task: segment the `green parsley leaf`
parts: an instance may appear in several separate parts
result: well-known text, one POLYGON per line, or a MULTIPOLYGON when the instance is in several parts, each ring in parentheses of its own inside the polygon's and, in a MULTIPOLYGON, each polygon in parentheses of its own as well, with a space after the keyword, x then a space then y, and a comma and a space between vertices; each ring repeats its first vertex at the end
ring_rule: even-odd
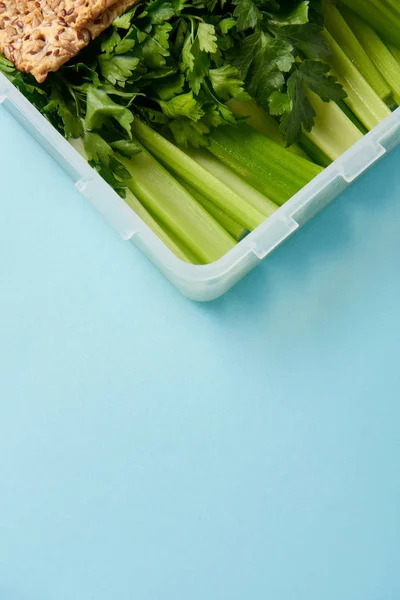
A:
POLYGON ((277 28, 273 28, 277 36, 281 39, 292 45, 297 52, 297 54, 302 53, 313 58, 317 58, 321 59, 330 55, 330 49, 322 33, 321 29, 318 25, 311 23, 307 23, 303 25, 294 25, 277 28))
POLYGON ((244 82, 238 77, 238 71, 235 67, 228 65, 224 65, 224 66, 216 69, 212 69, 209 71, 209 75, 212 86, 216 94, 225 100, 232 98, 243 100, 251 99, 249 95, 244 89, 244 82))
POLYGON ((306 0, 301 2, 296 6, 289 12, 285 12, 281 14, 276 14, 271 16, 268 20, 269 24, 280 26, 303 25, 309 22, 309 2, 310 1, 306 0))
POLYGON ((250 28, 254 29, 262 20, 262 14, 256 4, 253 0, 234 0, 234 4, 237 5, 232 15, 237 19, 237 29, 239 32, 244 31, 250 28))
POLYGON ((131 124, 134 117, 130 110, 116 103, 102 90, 93 86, 88 86, 87 91, 87 103, 85 123, 88 130, 100 129, 107 119, 112 118, 126 131, 129 137, 131 137, 131 124))
POLYGON ((91 162, 104 164, 105 166, 109 165, 110 158, 112 157, 113 153, 111 146, 97 133, 86 132, 84 140, 84 147, 89 161, 91 162))
POLYGON ((221 20, 218 25, 218 27, 222 34, 226 35, 236 24, 236 19, 232 18, 228 18, 221 20))
POLYGON ((209 24, 204 22, 198 24, 197 37, 200 50, 209 53, 215 53, 217 50, 217 46, 216 41, 217 39, 214 25, 209 24))
POLYGON ((327 76, 330 67, 318 61, 306 60, 299 64, 297 69, 290 75, 287 85, 287 98, 286 105, 281 97, 280 107, 277 108, 279 98, 275 97, 272 98, 272 107, 276 114, 285 107, 287 111, 284 115, 281 122, 281 130, 288 144, 292 144, 299 136, 303 127, 307 131, 311 131, 314 124, 315 113, 307 97, 307 88, 320 96, 322 100, 327 101, 331 100, 338 101, 347 96, 344 91, 334 76, 327 76))
POLYGON ((122 155, 129 158, 133 155, 141 152, 140 146, 133 140, 118 140, 111 143, 110 146, 122 155))
POLYGON ((302 77, 304 83, 324 101, 327 102, 330 100, 338 102, 347 96, 341 85, 339 83, 336 77, 329 75, 330 69, 329 65, 326 64, 319 61, 309 60, 305 60, 298 65, 298 70, 302 77))
POLYGON ((198 121, 204 114, 197 101, 194 97, 192 92, 188 92, 188 93, 175 96, 168 101, 158 100, 157 101, 160 106, 163 113, 168 117, 173 119, 181 117, 186 117, 193 121, 198 121))
POLYGON ((174 137, 177 144, 181 146, 186 147, 190 144, 197 147, 207 144, 205 136, 209 133, 209 127, 200 121, 198 122, 194 122, 187 119, 178 119, 173 121, 168 125, 174 137))
POLYGON ((51 94, 51 100, 43 109, 45 113, 49 113, 56 111, 59 116, 62 120, 66 139, 73 138, 80 138, 83 134, 83 125, 81 119, 71 111, 58 88, 53 88, 51 94))
POLYGON ((307 98, 301 74, 296 70, 289 78, 287 86, 287 92, 290 105, 291 111, 285 114, 282 119, 280 129, 285 138, 288 146, 296 141, 300 135, 303 127, 310 132, 314 124, 315 112, 307 98))
POLYGON ((186 54, 188 67, 188 71, 186 75, 187 80, 194 94, 198 94, 206 76, 208 73, 210 62, 209 56, 206 52, 201 50, 198 37, 197 36, 190 49, 186 54))
POLYGON ((274 116, 280 116, 291 111, 292 107, 291 101, 287 93, 285 93, 278 91, 274 91, 270 96, 268 101, 270 114, 274 116))
POLYGON ((111 56, 107 54, 101 54, 98 58, 100 72, 103 77, 113 85, 125 86, 125 82, 132 76, 132 73, 136 68, 141 59, 134 56, 124 55, 111 56))
POLYGON ((116 29, 110 28, 108 36, 104 36, 100 45, 102 52, 111 53, 115 48, 121 41, 121 37, 116 29))
POLYGON ((294 58, 291 45, 282 40, 276 39, 261 31, 258 31, 246 38, 235 50, 232 55, 232 63, 238 70, 240 78, 246 81, 248 93, 258 101, 261 106, 268 108, 268 99, 272 92, 276 90, 281 90, 285 82, 284 74, 290 71, 294 63, 294 58))
POLYGON ((163 78, 161 83, 158 81, 155 87, 156 93, 162 100, 168 100, 172 98, 176 95, 182 94, 184 87, 185 83, 185 79, 182 73, 169 78, 163 78))
POLYGON ((131 26, 131 24, 137 10, 138 6, 137 5, 122 15, 118 17, 113 21, 113 26, 116 28, 129 30, 131 26))
POLYGON ((169 35, 173 27, 169 23, 165 23, 161 25, 156 25, 146 40, 142 47, 142 53, 143 59, 147 67, 155 69, 164 66, 166 63, 165 57, 168 57, 170 53, 169 48, 169 35))

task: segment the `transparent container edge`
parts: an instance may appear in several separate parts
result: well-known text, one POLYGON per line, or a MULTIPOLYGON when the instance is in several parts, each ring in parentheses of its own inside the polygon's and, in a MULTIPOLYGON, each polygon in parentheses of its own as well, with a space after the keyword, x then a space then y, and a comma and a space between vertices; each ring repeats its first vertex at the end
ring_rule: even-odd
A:
POLYGON ((78 191, 96 208, 116 231, 125 239, 133 242, 182 294, 196 301, 209 301, 220 297, 301 227, 324 208, 355 180, 381 158, 400 143, 400 108, 395 111, 281 207, 270 217, 223 257, 214 263, 201 266, 188 264, 178 259, 134 212, 79 154, 4 76, 0 72, 0 102, 63 168, 72 178, 78 191))

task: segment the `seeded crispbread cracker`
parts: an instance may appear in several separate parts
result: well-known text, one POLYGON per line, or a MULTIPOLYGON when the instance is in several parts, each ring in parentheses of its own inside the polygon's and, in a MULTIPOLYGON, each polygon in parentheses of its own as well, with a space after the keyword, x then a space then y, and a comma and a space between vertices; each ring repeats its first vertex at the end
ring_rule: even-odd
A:
POLYGON ((116 0, 118 1, 103 12, 103 14, 94 20, 87 23, 85 27, 89 32, 92 39, 96 37, 103 31, 110 26, 114 19, 123 14, 134 5, 138 4, 140 0, 116 0))
POLYGON ((109 9, 119 1, 117 0, 44 0, 58 17, 64 19, 67 24, 77 29, 81 29, 87 26, 89 22, 97 20, 109 9))
MULTIPOLYGON (((58 16, 50 6, 47 0, 0 0, 0 50, 19 70, 32 73, 38 82, 43 82, 49 72, 57 71, 62 65, 74 56, 81 50, 94 38, 110 25, 114 19, 136 4, 138 0, 118 0, 111 6, 107 8, 94 20, 87 21, 84 28, 79 29, 74 26, 68 25, 63 16, 58 16)), ((93 0, 91 4, 98 4, 98 0, 93 0)))

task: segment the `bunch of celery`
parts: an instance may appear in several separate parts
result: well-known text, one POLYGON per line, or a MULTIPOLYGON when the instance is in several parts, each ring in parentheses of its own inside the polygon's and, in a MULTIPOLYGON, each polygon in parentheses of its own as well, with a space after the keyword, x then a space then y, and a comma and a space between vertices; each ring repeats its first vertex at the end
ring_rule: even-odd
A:
POLYGON ((400 3, 396 0, 341 0, 343 4, 354 11, 357 15, 363 19, 382 36, 383 39, 398 48, 400 43, 400 3))
POLYGON ((288 0, 194 0, 187 4, 165 0, 148 0, 117 19, 111 28, 77 58, 39 86, 30 75, 18 74, 10 63, 0 57, 0 69, 76 148, 177 256, 188 263, 205 264, 220 258, 390 113, 400 102, 400 45, 397 0, 369 0, 366 11, 364 1, 343 0, 341 5, 329 1, 288 0))

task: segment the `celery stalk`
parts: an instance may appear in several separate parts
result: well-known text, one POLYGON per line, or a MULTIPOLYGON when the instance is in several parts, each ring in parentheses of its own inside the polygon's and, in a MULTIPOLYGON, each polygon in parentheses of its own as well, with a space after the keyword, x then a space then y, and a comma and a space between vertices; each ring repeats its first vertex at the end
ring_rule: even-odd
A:
POLYGON ((342 111, 336 103, 332 102, 323 102, 314 92, 309 92, 307 96, 316 114, 314 126, 310 132, 305 132, 305 135, 333 161, 340 157, 341 155, 363 137, 361 133, 358 129, 342 111))
POLYGON ((354 114, 349 107, 344 101, 345 100, 340 100, 337 104, 342 111, 353 124, 357 127, 360 132, 364 135, 368 133, 368 130, 360 121, 354 114))
POLYGON ((203 207, 235 240, 239 242, 251 231, 246 229, 238 222, 219 207, 212 202, 192 186, 184 181, 180 177, 176 176, 176 178, 181 184, 203 207))
POLYGON ((301 147, 302 147, 312 161, 319 166, 326 167, 330 165, 332 161, 316 144, 309 139, 306 135, 302 134, 300 140, 301 147))
MULTIPOLYGON (((326 167, 359 139, 353 124, 333 102, 325 103, 310 91, 309 98, 316 113, 315 125, 311 133, 304 131, 300 139, 301 146, 305 150, 302 154, 305 158, 313 160, 316 164, 326 167)), ((228 103, 236 116, 243 116, 251 114, 251 116, 246 122, 255 129, 282 146, 286 146, 284 139, 280 133, 278 123, 253 101, 249 102, 243 102, 233 101, 235 104, 228 103)))
POLYGON ((287 147, 284 138, 280 132, 278 122, 262 108, 258 106, 254 100, 248 101, 229 100, 228 105, 237 118, 248 117, 246 123, 264 135, 288 150, 306 159, 311 160, 324 167, 329 165, 331 161, 324 153, 302 134, 298 143, 293 144, 287 147))
POLYGON ((393 97, 398 106, 400 103, 400 65, 396 59, 375 31, 362 19, 347 7, 342 8, 343 15, 361 44, 368 49, 369 55, 374 63, 388 83, 393 93, 393 97))
POLYGON ((384 39, 393 44, 396 48, 400 48, 400 4, 399 0, 342 0, 340 1, 356 12, 359 16, 367 21, 384 39))
MULTIPOLYGON (((201 264, 199 257, 159 223, 146 209, 131 191, 127 189, 126 194, 125 201, 132 209, 174 254, 183 261, 195 264, 201 264)), ((82 138, 70 138, 70 143, 87 161, 87 157, 82 138)))
POLYGON ((202 263, 210 263, 220 258, 235 246, 235 241, 196 201, 143 146, 140 152, 129 159, 120 156, 119 159, 133 176, 128 182, 129 189, 134 193, 145 207, 151 213, 198 257, 202 263))
POLYGON ((211 153, 204 149, 191 147, 183 150, 187 155, 235 192, 245 199, 254 207, 262 212, 265 216, 269 216, 277 210, 278 206, 245 181, 211 153))
POLYGON ((346 103, 368 130, 372 129, 384 119, 391 114, 391 111, 366 81, 330 34, 325 30, 324 34, 331 50, 331 54, 328 59, 331 65, 333 73, 337 76, 347 94, 346 103))
POLYGON ((136 197, 130 190, 127 190, 125 201, 156 235, 177 257, 186 262, 197 264, 201 262, 196 255, 177 240, 173 239, 171 235, 158 223, 144 207, 136 197))
POLYGON ((166 166, 198 190, 231 216, 242 224, 245 229, 254 230, 270 213, 270 202, 266 199, 264 213, 259 210, 190 158, 187 154, 136 118, 132 125, 134 133, 144 146, 166 166))
POLYGON ((325 18, 325 25, 328 31, 341 48, 361 74, 382 100, 386 100, 391 94, 391 89, 371 59, 370 47, 362 42, 356 37, 354 29, 352 30, 337 8, 332 4, 331 0, 323 0, 322 6, 325 18), (368 49, 368 54, 365 50, 368 49))
POLYGON ((389 42, 388 47, 392 54, 395 58, 398 63, 400 64, 400 49, 399 49, 392 44, 391 45, 389 42))
MULTIPOLYGON (((279 130, 279 125, 275 119, 261 108, 257 104, 254 100, 248 101, 241 101, 233 99, 228 102, 228 105, 236 117, 241 118, 247 117, 247 123, 252 127, 264 135, 282 146, 285 146, 285 141, 279 130)), ((298 144, 293 144, 287 149, 292 152, 307 159, 310 158, 298 144)))
POLYGON ((315 176, 321 172, 322 168, 309 161, 289 152, 268 138, 253 129, 245 123, 236 127, 226 126, 221 126, 213 130, 209 137, 209 150, 230 168, 251 185, 280 205, 296 193, 315 176))

